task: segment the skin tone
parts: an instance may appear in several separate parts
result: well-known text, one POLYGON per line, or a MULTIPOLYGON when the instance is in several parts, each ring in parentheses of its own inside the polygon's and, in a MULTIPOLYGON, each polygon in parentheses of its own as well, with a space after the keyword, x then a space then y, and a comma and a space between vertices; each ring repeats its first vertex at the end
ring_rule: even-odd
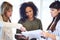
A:
MULTIPOLYGON (((48 33, 49 32, 44 32, 43 30, 42 34, 46 37, 48 37, 52 39, 52 40, 56 40, 56 35, 48 33)), ((50 13, 51 11, 51 16, 56 18, 56 17, 60 11, 60 9, 58 10, 53 8, 49 9, 51 10, 50 13)))
POLYGON ((10 9, 6 12, 6 15, 9 19, 12 15, 12 9, 10 9))
POLYGON ((19 29, 23 32, 27 31, 25 27, 22 27, 19 29))
POLYGON ((50 11, 52 18, 53 16, 53 18, 57 16, 60 11, 60 10, 58 10, 53 8, 49 9, 52 11, 50 11))
POLYGON ((28 16, 28 20, 32 21, 34 19, 33 14, 33 9, 30 7, 26 7, 26 15, 28 16))

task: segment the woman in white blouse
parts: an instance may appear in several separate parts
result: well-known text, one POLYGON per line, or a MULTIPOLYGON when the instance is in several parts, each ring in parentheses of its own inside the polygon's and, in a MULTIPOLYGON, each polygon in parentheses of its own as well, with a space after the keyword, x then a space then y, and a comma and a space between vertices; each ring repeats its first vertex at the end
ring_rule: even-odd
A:
POLYGON ((49 31, 47 32, 42 32, 42 33, 47 40, 60 40, 60 1, 56 1, 52 3, 49 7, 51 11, 51 15, 53 18, 53 20, 47 29, 49 31))
POLYGON ((2 39, 0 40, 12 40, 13 39, 12 35, 13 37, 12 32, 12 28, 13 28, 15 27, 20 29, 23 30, 21 29, 25 30, 24 27, 23 28, 21 24, 17 24, 11 23, 10 16, 11 18, 12 12, 12 8, 13 8, 12 4, 8 3, 9 2, 4 1, 1 6, 1 12, 0 19, 0 23, 3 25, 2 30, 2 39))

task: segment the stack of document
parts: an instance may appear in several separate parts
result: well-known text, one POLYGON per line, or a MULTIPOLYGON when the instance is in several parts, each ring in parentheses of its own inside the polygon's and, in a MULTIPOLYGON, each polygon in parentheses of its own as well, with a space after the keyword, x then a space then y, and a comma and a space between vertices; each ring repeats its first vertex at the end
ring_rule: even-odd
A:
POLYGON ((39 40, 40 40, 44 39, 40 37, 44 35, 41 34, 42 30, 32 30, 34 31, 30 31, 22 32, 22 33, 24 36, 29 37, 29 40, 33 38, 35 38, 39 40))

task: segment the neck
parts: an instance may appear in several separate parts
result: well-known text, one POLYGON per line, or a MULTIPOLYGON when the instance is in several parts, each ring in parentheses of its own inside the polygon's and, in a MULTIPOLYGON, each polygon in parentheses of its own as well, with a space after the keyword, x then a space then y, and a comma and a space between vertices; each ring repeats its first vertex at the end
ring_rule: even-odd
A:
POLYGON ((29 21, 33 21, 35 19, 33 18, 28 18, 29 21))

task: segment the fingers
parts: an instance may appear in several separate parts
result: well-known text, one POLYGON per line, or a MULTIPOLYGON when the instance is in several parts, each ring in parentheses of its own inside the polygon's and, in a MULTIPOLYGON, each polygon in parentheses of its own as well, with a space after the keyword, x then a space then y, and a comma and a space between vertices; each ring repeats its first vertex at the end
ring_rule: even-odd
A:
POLYGON ((42 36, 47 37, 47 33, 43 31, 41 32, 42 36))
POLYGON ((25 27, 21 27, 20 29, 23 33, 24 31, 25 33, 26 29, 25 27))
POLYGON ((47 37, 45 38, 49 37, 49 33, 47 31, 45 32, 43 31, 42 33, 44 37, 47 37))
POLYGON ((25 40, 28 40, 30 38, 28 37, 27 37, 21 34, 22 35, 16 35, 17 37, 17 39, 23 40, 21 39, 25 40))
POLYGON ((27 40, 29 40, 29 37, 27 37, 27 40))

